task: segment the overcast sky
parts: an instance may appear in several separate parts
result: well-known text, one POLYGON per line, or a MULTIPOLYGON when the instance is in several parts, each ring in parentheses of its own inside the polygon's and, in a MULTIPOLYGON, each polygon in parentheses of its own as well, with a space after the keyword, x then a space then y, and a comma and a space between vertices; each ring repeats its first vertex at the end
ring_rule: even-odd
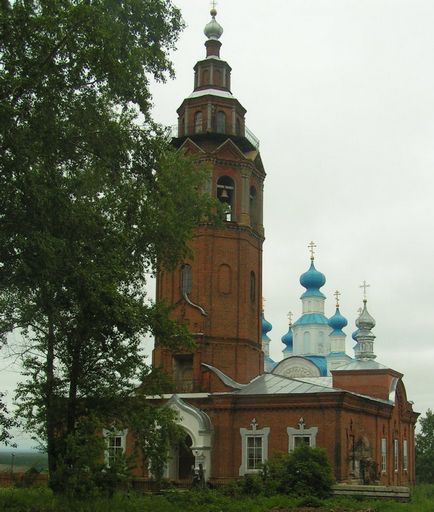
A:
MULTIPOLYGON (((295 320, 301 313, 299 276, 309 267, 308 243, 312 240, 317 244, 316 267, 326 275, 326 316, 334 313, 334 290, 341 291, 341 313, 348 318, 347 353, 354 355, 351 334, 362 299, 361 283, 365 279, 371 286, 368 291, 368 310, 377 321, 375 347, 378 361, 403 373, 409 399, 415 402, 415 409, 423 413, 434 406, 434 241, 433 237, 434 101, 434 1, 428 0, 218 0, 218 19, 224 29, 221 55, 232 67, 232 92, 247 110, 246 124, 261 141, 260 149, 266 172, 264 218, 265 230, 263 282, 266 318, 273 324, 271 354, 276 361, 281 359, 281 336, 287 332, 287 311, 292 310, 295 320)), ((163 85, 153 84, 155 120, 168 125, 177 124, 176 109, 193 88, 193 65, 205 55, 203 27, 210 20, 208 0, 174 0, 182 10, 187 26, 173 55, 177 79, 163 85)), ((16 376, 3 372, 3 381, 11 391, 16 376)))
MULTIPOLYGON (((351 335, 362 299, 361 283, 365 280, 371 285, 368 291, 368 309, 377 322, 375 346, 378 361, 403 373, 409 399, 414 401, 416 410, 424 413, 428 407, 434 408, 434 203, 434 65, 434 1, 428 0, 218 0, 217 19, 223 27, 221 56, 232 66, 232 92, 247 110, 246 125, 259 137, 261 153, 266 171, 264 218, 265 230, 263 283, 266 317, 273 325, 270 355, 276 360, 281 360, 281 337, 287 330, 287 311, 292 310, 295 320, 301 313, 299 276, 309 267, 308 243, 313 239, 317 243, 316 267, 326 275, 326 315, 334 314, 334 290, 341 291, 341 311, 348 319, 347 353, 354 355, 351 335)), ((203 28, 210 19, 208 0, 177 0, 187 25, 174 56, 176 81, 153 87, 156 119, 167 125, 176 123, 176 109, 193 88, 193 66, 205 53, 203 28)))

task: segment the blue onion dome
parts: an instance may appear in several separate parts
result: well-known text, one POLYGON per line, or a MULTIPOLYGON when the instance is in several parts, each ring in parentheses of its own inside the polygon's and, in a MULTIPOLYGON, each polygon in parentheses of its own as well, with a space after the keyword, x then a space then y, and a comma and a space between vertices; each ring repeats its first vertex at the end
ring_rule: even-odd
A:
POLYGON ((317 271, 314 265, 314 263, 312 260, 309 270, 301 275, 300 280, 300 284, 307 289, 314 288, 318 289, 325 285, 326 279, 323 273, 317 271))
POLYGON ((204 32, 208 39, 212 39, 217 40, 220 38, 223 33, 223 29, 221 25, 215 20, 215 16, 217 15, 217 11, 213 8, 210 12, 212 19, 205 27, 204 32))
POLYGON ((262 335, 265 335, 272 330, 272 324, 266 320, 263 313, 262 313, 261 317, 262 327, 262 335))
POLYGON ((281 340, 284 345, 286 345, 285 351, 292 351, 293 347, 293 334, 292 329, 290 324, 288 331, 285 335, 281 337, 281 340))
POLYGON ((319 289, 325 284, 326 280, 324 274, 316 270, 314 265, 314 261, 312 260, 309 270, 300 276, 300 283, 306 290, 302 296, 302 297, 313 296, 318 296, 324 298, 326 297, 321 293, 319 289))
POLYGON ((333 332, 338 331, 342 331, 343 328, 348 325, 348 321, 347 320, 340 312, 339 307, 337 307, 336 310, 335 314, 329 319, 328 324, 333 330, 333 332))

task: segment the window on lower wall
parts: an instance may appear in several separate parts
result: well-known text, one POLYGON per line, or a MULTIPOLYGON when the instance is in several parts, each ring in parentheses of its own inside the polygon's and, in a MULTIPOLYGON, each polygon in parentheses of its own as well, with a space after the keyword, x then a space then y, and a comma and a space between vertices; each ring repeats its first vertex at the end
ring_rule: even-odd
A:
POLYGON ((399 448, 398 439, 394 439, 394 443, 393 448, 394 448, 393 452, 394 462, 394 471, 396 472, 398 471, 399 461, 399 448))
POLYGON ((113 466, 116 460, 117 460, 124 455, 126 448, 126 444, 127 430, 121 431, 116 431, 104 430, 103 434, 106 439, 105 461, 108 466, 113 466))
POLYGON ((241 464, 239 470, 239 475, 241 476, 248 473, 254 473, 260 471, 261 465, 268 459, 268 438, 270 431, 270 427, 265 427, 259 429, 255 418, 251 423, 251 428, 240 428, 241 442, 242 451, 241 456, 241 464))
POLYGON ((259 469, 264 461, 263 458, 263 440, 262 436, 246 436, 247 446, 247 470, 254 470, 259 469))
POLYGON ((381 472, 386 474, 387 470, 387 442, 386 438, 381 438, 381 472))
POLYGON ((292 451, 302 445, 307 445, 312 447, 316 447, 316 438, 318 431, 318 427, 305 428, 306 426, 303 418, 300 418, 298 424, 298 428, 294 428, 290 427, 287 428, 288 438, 288 451, 292 451))
POLYGON ((403 469, 404 471, 408 471, 408 443, 407 439, 404 439, 403 442, 403 469))
POLYGON ((311 446, 311 443, 312 439, 310 435, 309 436, 299 435, 294 435, 293 437, 293 441, 294 449, 304 445, 311 446))

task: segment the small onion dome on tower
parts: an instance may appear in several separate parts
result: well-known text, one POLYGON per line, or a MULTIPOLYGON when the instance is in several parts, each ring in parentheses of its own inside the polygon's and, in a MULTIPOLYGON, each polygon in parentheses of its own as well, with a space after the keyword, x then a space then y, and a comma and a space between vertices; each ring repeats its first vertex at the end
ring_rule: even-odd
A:
POLYGON ((355 350, 355 357, 359 360, 372 360, 376 358, 373 347, 375 336, 371 331, 375 326, 376 323, 373 317, 368 313, 367 306, 366 289, 368 286, 365 281, 361 287, 364 288, 363 308, 356 322, 358 332, 355 336, 357 343, 355 350))
POLYGON ((220 39, 221 35, 223 34, 223 29, 221 25, 215 20, 215 16, 217 15, 217 10, 213 7, 210 12, 212 19, 205 27, 204 32, 208 39, 212 40, 216 40, 220 39))
POLYGON ((269 332, 272 330, 272 324, 266 320, 264 316, 264 312, 263 311, 261 316, 262 334, 262 338, 264 341, 264 337, 267 341, 270 341, 270 339, 267 334, 269 332))
POLYGON ((374 338, 376 337, 369 331, 374 328, 376 324, 375 320, 369 313, 366 305, 368 300, 364 299, 364 306, 360 314, 360 315, 356 321, 356 325, 358 328, 359 332, 356 336, 357 340, 362 334, 362 330, 364 335, 368 334, 374 338))
POLYGON ((265 319, 263 308, 262 311, 261 317, 262 335, 262 348, 264 355, 264 368, 265 372, 271 372, 276 364, 271 358, 269 353, 270 337, 266 334, 272 330, 272 324, 265 319))
POLYGON ((334 315, 329 319, 328 324, 331 327, 332 331, 329 336, 346 336, 342 329, 349 324, 347 320, 340 312, 339 307, 339 300, 340 292, 336 290, 335 294, 336 300, 336 311, 334 315))
POLYGON ((348 325, 348 321, 347 320, 340 312, 339 307, 337 307, 336 310, 335 314, 329 319, 328 324, 333 330, 330 335, 332 336, 335 335, 345 335, 342 330, 344 327, 348 325))
POLYGON ((286 356, 286 354, 290 355, 293 351, 293 336, 292 329, 293 328, 289 327, 288 331, 285 335, 281 337, 281 340, 285 347, 283 350, 283 354, 286 356))
POLYGON ((360 312, 359 316, 356 321, 357 330, 351 335, 356 342, 354 349, 355 353, 355 360, 347 364, 337 368, 337 370, 364 370, 385 369, 385 366, 375 361, 376 357, 374 353, 374 343, 375 335, 370 331, 376 324, 374 319, 369 313, 367 309, 366 289, 368 286, 365 281, 361 287, 364 288, 364 293, 363 308, 359 310, 360 312))
POLYGON ((287 357, 291 355, 293 351, 293 342, 292 321, 292 314, 290 311, 288 314, 289 323, 288 332, 284 335, 281 338, 282 343, 286 346, 285 347, 282 352, 283 352, 284 357, 287 357))

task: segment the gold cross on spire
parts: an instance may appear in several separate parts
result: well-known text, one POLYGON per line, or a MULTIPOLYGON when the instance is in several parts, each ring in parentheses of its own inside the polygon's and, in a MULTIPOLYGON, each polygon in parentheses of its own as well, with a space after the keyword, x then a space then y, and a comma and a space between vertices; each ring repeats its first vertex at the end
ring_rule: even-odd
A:
POLYGON ((314 256, 315 252, 314 250, 317 246, 316 245, 312 240, 309 245, 308 243, 308 247, 310 251, 311 255, 310 259, 313 261, 314 260, 314 256))
POLYGON ((261 310, 262 308, 262 313, 264 313, 264 308, 266 300, 263 296, 262 299, 262 303, 261 310))
POLYGON ((337 289, 334 294, 336 301, 336 307, 339 308, 339 298, 341 295, 341 294, 337 289))
POLYGON ((216 10, 217 3, 216 0, 212 0, 211 3, 211 8, 212 10, 216 10))
POLYGON ((291 327, 292 323, 293 314, 290 310, 287 315, 287 317, 289 321, 289 324, 291 327))
POLYGON ((367 300, 367 288, 371 286, 370 285, 366 283, 365 279, 362 284, 362 285, 359 286, 359 288, 363 288, 363 299, 365 303, 367 300))

